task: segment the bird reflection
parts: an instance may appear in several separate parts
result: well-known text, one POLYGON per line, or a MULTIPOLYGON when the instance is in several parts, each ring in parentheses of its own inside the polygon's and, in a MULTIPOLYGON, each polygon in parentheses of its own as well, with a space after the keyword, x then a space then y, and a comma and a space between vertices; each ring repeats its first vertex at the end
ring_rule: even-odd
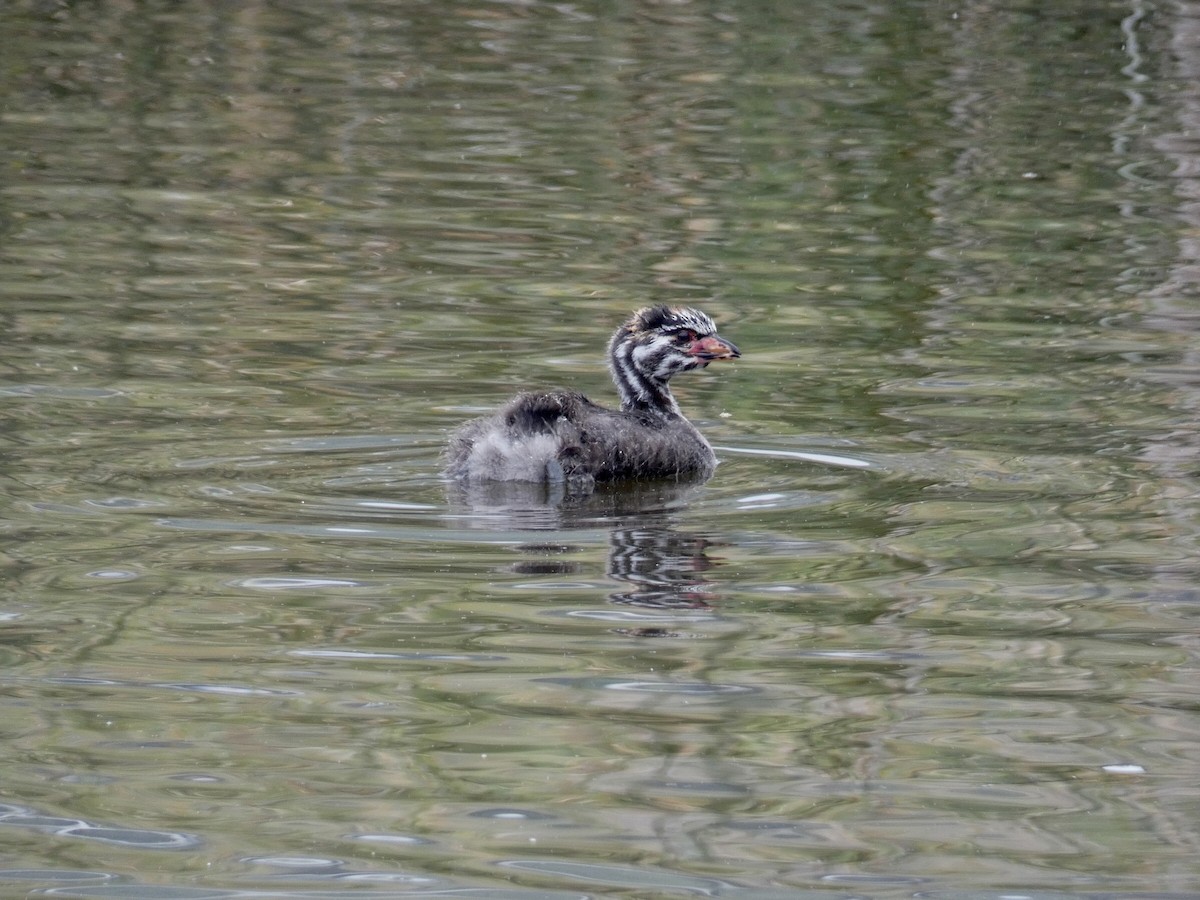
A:
POLYGON ((718 564, 705 554, 710 542, 702 536, 683 533, 668 527, 633 527, 629 528, 614 528, 610 534, 610 550, 608 560, 608 575, 630 586, 630 590, 614 592, 608 598, 616 603, 656 609, 686 609, 709 608, 709 601, 715 599, 702 575, 718 564))
MULTIPOLYGON (((718 598, 706 574, 721 563, 707 553, 714 544, 705 536, 678 530, 673 523, 674 514, 685 508, 697 485, 673 483, 641 483, 602 486, 587 496, 569 496, 551 485, 515 482, 449 485, 451 518, 461 525, 493 531, 556 531, 552 540, 526 542, 517 547, 524 557, 511 568, 516 573, 530 575, 578 575, 585 565, 568 557, 586 545, 569 541, 570 532, 602 528, 608 531, 607 575, 621 586, 607 595, 613 604, 658 610, 705 610, 718 598)), ((641 636, 670 636, 674 633, 662 628, 620 629, 641 636)))

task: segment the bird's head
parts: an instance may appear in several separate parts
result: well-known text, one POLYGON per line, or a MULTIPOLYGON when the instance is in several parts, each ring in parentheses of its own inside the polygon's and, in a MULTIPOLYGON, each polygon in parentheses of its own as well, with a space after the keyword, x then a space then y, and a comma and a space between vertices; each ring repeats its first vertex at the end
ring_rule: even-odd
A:
POLYGON ((677 373, 705 367, 711 362, 739 358, 740 352, 734 344, 718 335, 715 324, 708 315, 696 309, 681 307, 656 306, 639 309, 615 334, 612 342, 613 358, 626 361, 646 377, 664 383, 677 373))

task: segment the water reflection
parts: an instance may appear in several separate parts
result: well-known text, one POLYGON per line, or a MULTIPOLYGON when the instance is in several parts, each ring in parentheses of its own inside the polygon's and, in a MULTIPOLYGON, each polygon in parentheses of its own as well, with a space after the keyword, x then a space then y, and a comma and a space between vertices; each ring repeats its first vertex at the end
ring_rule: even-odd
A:
POLYGON ((702 485, 689 482, 626 482, 599 485, 592 494, 581 495, 564 492, 562 484, 490 481, 464 483, 456 481, 447 484, 447 495, 450 517, 456 524, 493 531, 579 529, 650 519, 660 521, 686 508, 702 485))
POLYGON ((704 580, 703 574, 719 564, 705 553, 711 542, 703 536, 681 532, 667 526, 657 527, 649 524, 641 527, 615 528, 610 535, 609 575, 630 585, 632 590, 611 594, 613 602, 642 607, 661 609, 683 608, 690 609, 707 608, 716 595, 710 589, 713 585, 704 580))
MULTIPOLYGON (((720 563, 708 554, 712 539, 676 528, 675 517, 701 489, 699 484, 667 482, 637 482, 603 485, 586 497, 564 493, 561 485, 524 482, 453 482, 448 486, 452 521, 465 522, 476 528, 504 532, 528 530, 555 531, 557 540, 524 542, 516 546, 523 558, 509 567, 512 573, 526 575, 579 574, 584 569, 580 563, 563 557, 577 548, 562 541, 574 530, 605 528, 608 533, 606 575, 623 587, 608 594, 610 603, 656 610, 707 610, 718 595, 705 575, 720 563)), ((675 634, 662 626, 620 629, 621 633, 661 637, 675 634)))

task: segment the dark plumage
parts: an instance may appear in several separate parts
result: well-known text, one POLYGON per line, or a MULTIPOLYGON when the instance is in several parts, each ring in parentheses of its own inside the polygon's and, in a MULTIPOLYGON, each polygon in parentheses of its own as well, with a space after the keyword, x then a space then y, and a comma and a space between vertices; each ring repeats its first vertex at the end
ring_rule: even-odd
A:
POLYGON ((520 394, 493 415, 464 423, 452 436, 446 454, 448 475, 459 479, 514 481, 564 481, 574 488, 589 489, 596 480, 709 477, 717 463, 714 452, 698 430, 682 415, 668 387, 669 379, 680 372, 704 367, 711 361, 738 358, 738 348, 718 335, 711 319, 699 310, 661 306, 640 309, 614 333, 608 348, 609 368, 621 399, 620 411, 598 406, 576 391, 564 390, 520 394))

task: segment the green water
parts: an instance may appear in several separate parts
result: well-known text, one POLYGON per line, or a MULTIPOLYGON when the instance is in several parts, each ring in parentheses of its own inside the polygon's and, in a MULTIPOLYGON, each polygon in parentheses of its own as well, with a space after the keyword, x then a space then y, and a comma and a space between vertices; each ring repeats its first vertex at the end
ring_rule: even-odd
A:
POLYGON ((1200 887, 1200 626, 1196 129, 1200 128, 1200 5, 1078 2, 1023 4, 736 2, 361 2, 334 5, 16 2, 0 9, 0 870, 2 897, 810 897, 1193 896, 1200 887), (707 485, 624 485, 569 503, 537 490, 458 491, 440 479, 438 455, 449 429, 525 387, 567 385, 609 402, 602 352, 611 329, 642 303, 691 303, 710 311, 744 358, 679 380, 677 397, 723 458, 707 485))

